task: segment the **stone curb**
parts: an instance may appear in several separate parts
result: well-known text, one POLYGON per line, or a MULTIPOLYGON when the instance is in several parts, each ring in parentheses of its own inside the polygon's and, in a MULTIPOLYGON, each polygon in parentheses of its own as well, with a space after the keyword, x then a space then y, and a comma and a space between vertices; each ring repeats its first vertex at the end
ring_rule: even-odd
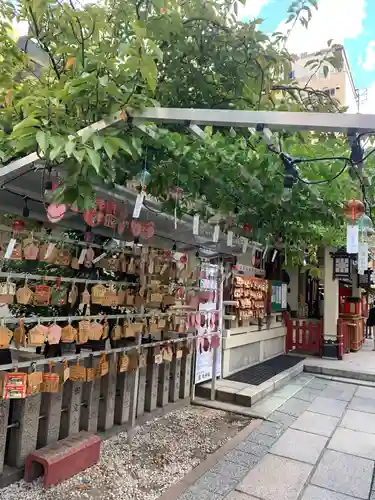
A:
POLYGON ((316 375, 320 375, 333 376, 350 379, 359 380, 370 382, 375 382, 375 373, 371 372, 344 369, 327 367, 310 364, 305 362, 304 365, 304 372, 316 375))
POLYGON ((240 432, 202 462, 194 469, 184 476, 180 481, 173 485, 160 496, 157 500, 176 500, 206 472, 211 469, 226 455, 235 448, 242 442, 255 430, 263 423, 263 420, 256 419, 243 429, 240 432))

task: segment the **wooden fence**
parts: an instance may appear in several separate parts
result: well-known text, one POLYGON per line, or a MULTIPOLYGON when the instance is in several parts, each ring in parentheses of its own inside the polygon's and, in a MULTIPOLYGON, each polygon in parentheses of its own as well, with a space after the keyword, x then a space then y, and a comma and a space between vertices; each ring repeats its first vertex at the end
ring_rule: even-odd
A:
POLYGON ((286 352, 298 352, 315 355, 321 355, 323 347, 323 320, 308 320, 294 319, 290 318, 288 314, 285 314, 285 321, 287 329, 286 344, 286 352))
MULTIPOLYGON (((69 380, 64 384, 61 391, 57 393, 39 393, 24 399, 0 400, 0 484, 4 485, 11 481, 3 480, 9 465, 22 470, 27 456, 36 449, 57 441, 81 430, 86 430, 92 432, 107 431, 117 425, 131 428, 147 416, 161 408, 190 397, 191 391, 192 359, 192 349, 185 349, 180 359, 174 350, 172 361, 156 364, 154 356, 147 356, 147 365, 130 372, 118 373, 118 360, 120 352, 108 353, 109 373, 90 382, 77 382, 69 380)), ((83 361, 86 367, 96 367, 100 357, 87 355, 83 361)), ((141 347, 147 352, 147 345, 141 347)))

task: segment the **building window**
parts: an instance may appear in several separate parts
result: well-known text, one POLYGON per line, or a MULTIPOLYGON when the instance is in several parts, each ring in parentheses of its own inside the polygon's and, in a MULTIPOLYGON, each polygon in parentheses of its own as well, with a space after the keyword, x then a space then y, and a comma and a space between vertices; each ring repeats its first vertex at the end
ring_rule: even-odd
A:
POLYGON ((330 88, 329 91, 330 96, 334 96, 336 92, 335 88, 330 88))
POLYGON ((291 79, 295 79, 295 71, 291 71, 290 73, 289 71, 288 78, 291 79))

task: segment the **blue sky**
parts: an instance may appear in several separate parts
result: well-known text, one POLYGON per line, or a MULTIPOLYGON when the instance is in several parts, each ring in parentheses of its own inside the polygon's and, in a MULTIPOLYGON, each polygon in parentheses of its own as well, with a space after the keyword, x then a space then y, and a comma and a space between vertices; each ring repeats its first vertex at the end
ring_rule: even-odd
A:
MULTIPOLYGON (((371 112, 375 114, 375 0, 318 0, 319 10, 313 12, 313 19, 308 30, 299 26, 294 31, 291 37, 288 48, 292 53, 311 52, 327 46, 327 41, 332 38, 339 43, 343 43, 347 52, 351 66, 356 88, 368 88, 368 100, 363 106, 363 112, 371 112)), ((265 19, 261 29, 270 33, 281 28, 283 22, 287 16, 286 11, 292 0, 247 0, 246 6, 240 10, 240 15, 243 20, 259 17, 265 19)))

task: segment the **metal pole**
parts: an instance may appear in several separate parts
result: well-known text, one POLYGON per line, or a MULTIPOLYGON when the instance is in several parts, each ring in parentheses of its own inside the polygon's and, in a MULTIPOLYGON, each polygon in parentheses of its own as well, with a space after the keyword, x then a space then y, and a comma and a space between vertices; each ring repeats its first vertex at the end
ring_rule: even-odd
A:
POLYGON ((215 344, 213 351, 212 373, 211 386, 211 401, 215 401, 216 391, 216 369, 217 363, 218 351, 221 347, 222 337, 222 319, 223 297, 223 276, 224 276, 222 263, 219 268, 219 275, 218 277, 219 281, 218 298, 218 332, 220 338, 220 342, 219 347, 215 344))

